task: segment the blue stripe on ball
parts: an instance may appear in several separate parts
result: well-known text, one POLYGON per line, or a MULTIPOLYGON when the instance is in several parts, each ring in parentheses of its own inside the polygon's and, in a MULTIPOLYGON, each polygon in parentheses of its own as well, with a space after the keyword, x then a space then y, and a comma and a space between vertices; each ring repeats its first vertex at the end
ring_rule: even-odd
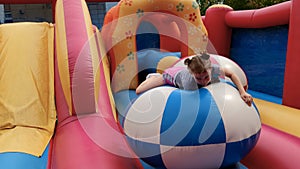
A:
POLYGON ((164 164, 161 156, 160 145, 158 144, 154 144, 141 141, 140 141, 136 139, 131 139, 133 138, 126 136, 128 137, 126 137, 129 144, 138 157, 139 157, 145 162, 149 164, 153 167, 157 168, 158 167, 161 169, 162 169, 166 168, 164 164))
POLYGON ((243 158, 252 150, 254 146, 257 142, 260 134, 260 130, 259 132, 255 134, 250 137, 240 141, 228 143, 226 143, 226 147, 224 159, 222 165, 222 167, 226 167, 229 165, 231 165, 239 161, 243 158))
POLYGON ((135 92, 135 90, 125 90, 118 92, 114 94, 114 101, 115 99, 116 106, 118 113, 118 118, 121 125, 124 129, 124 121, 129 109, 137 98, 138 96, 135 92))
POLYGON ((224 143, 226 142, 226 136, 223 121, 216 104, 211 94, 205 89, 204 88, 194 91, 176 90, 171 93, 168 99, 163 116, 162 120, 161 129, 161 136, 160 141, 162 145, 177 146, 193 146, 209 144, 224 143), (202 129, 207 130, 201 133, 202 129))

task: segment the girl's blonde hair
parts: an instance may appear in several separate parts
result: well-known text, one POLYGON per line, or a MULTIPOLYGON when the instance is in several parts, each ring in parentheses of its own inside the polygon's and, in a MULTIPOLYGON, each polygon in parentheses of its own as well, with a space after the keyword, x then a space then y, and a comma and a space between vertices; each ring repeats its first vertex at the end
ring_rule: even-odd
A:
POLYGON ((210 56, 206 53, 201 53, 203 54, 198 54, 191 58, 188 58, 184 60, 184 64, 187 65, 188 69, 192 72, 190 73, 202 73, 204 72, 211 67, 211 63, 209 58, 210 56))

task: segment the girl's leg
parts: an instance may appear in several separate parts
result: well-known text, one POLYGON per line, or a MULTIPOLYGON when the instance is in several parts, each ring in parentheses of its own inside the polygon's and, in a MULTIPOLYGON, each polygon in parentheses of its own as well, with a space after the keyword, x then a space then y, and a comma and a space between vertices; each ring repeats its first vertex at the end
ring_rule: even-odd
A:
POLYGON ((138 94, 139 94, 147 90, 151 89, 155 87, 161 86, 165 84, 165 82, 162 75, 154 75, 156 76, 152 76, 148 78, 137 87, 136 92, 138 94))

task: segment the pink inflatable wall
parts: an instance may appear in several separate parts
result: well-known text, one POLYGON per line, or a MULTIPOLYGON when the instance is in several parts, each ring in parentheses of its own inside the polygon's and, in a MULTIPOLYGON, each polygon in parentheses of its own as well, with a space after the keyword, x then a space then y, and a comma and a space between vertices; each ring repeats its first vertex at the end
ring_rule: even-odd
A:
POLYGON ((238 11, 233 11, 229 6, 214 6, 208 9, 205 16, 203 19, 209 33, 209 39, 212 45, 210 47, 208 51, 229 57, 230 55, 231 31, 234 28, 263 28, 273 26, 289 24, 288 44, 286 58, 286 65, 284 79, 283 100, 283 104, 295 108, 300 108, 300 103, 298 97, 300 94, 300 90, 296 90, 300 80, 299 78, 295 78, 295 75, 300 74, 300 69, 298 65, 300 64, 300 58, 296 56, 300 51, 299 45, 300 32, 296 30, 300 30, 300 10, 295 10, 300 8, 300 0, 292 0, 294 1, 289 1, 261 9, 238 11))

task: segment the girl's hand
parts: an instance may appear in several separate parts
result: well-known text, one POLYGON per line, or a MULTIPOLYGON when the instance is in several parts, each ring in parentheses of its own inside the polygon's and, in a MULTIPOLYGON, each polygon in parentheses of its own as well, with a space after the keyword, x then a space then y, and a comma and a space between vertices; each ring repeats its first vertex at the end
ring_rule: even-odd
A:
POLYGON ((251 105, 253 101, 253 99, 251 95, 246 92, 242 93, 241 94, 241 98, 246 102, 248 106, 252 106, 251 105))

